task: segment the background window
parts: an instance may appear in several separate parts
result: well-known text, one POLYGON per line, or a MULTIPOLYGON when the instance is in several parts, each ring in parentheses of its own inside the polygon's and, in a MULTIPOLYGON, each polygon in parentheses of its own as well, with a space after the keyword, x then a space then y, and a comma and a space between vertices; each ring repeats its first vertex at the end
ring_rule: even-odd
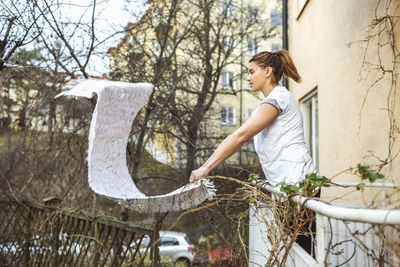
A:
POLYGON ((234 43, 234 39, 233 37, 229 37, 225 36, 224 38, 223 36, 223 41, 222 46, 225 51, 231 51, 233 49, 234 43))
POLYGON ((221 107, 221 124, 226 125, 233 125, 235 122, 234 117, 235 109, 231 107, 221 107))
POLYGON ((309 150, 314 162, 314 166, 318 169, 319 160, 318 149, 318 97, 317 90, 316 90, 301 101, 301 107, 303 116, 304 132, 305 140, 309 150))
POLYGON ((282 49, 282 45, 280 44, 272 44, 271 50, 272 52, 276 52, 277 50, 281 50, 282 49))
POLYGON ((225 89, 235 89, 235 85, 234 74, 233 72, 222 72, 221 83, 221 87, 225 89))
POLYGON ((180 139, 176 139, 176 166, 178 167, 182 167, 182 143, 180 139))
POLYGON ((280 11, 272 10, 271 11, 271 25, 276 26, 282 26, 282 13, 280 11))
POLYGON ((254 55, 258 53, 258 44, 256 40, 249 40, 248 43, 248 49, 249 55, 254 55))
POLYGON ((248 109, 247 119, 248 118, 250 118, 254 110, 252 109, 248 109))
POLYGON ((259 14, 258 7, 250 6, 249 5, 249 10, 248 17, 249 21, 257 21, 255 22, 259 21, 259 14))
POLYGON ((308 1, 309 0, 299 0, 299 10, 302 11, 302 10, 305 6, 308 1))
POLYGON ((234 16, 234 4, 230 2, 226 1, 223 1, 222 4, 222 13, 224 17, 226 17, 233 18, 234 16))

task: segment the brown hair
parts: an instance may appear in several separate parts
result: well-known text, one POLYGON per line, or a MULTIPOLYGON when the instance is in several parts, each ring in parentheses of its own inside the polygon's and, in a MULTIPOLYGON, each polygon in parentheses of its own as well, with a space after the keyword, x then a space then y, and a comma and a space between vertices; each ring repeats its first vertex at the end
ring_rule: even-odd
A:
POLYGON ((301 82, 301 78, 297 71, 297 70, 287 50, 283 49, 284 50, 279 50, 275 52, 269 52, 267 51, 261 52, 253 56, 249 61, 250 62, 254 61, 256 63, 261 67, 264 68, 268 67, 272 67, 275 80, 278 82, 281 78, 283 74, 297 82, 301 82))

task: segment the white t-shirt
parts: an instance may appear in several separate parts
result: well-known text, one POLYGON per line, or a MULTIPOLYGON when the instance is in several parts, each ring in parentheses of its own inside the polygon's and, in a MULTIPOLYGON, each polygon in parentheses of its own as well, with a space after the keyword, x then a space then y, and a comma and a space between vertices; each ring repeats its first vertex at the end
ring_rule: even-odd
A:
POLYGON ((278 109, 279 114, 272 122, 269 126, 265 128, 254 137, 254 141, 255 149, 258 155, 265 175, 268 182, 274 186, 278 183, 283 181, 287 183, 294 184, 305 178, 305 175, 316 171, 313 165, 312 159, 309 154, 304 138, 302 115, 296 101, 291 92, 282 86, 276 86, 272 91, 259 105, 267 103, 274 105, 278 109))

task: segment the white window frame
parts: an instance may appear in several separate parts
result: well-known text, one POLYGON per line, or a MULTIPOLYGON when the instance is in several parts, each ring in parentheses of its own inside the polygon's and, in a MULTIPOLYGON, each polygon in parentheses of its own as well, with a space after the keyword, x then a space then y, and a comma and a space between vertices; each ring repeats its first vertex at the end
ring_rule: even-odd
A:
POLYGON ((236 89, 236 85, 235 76, 233 72, 222 72, 221 75, 221 88, 224 89, 236 89))
POLYGON ((249 40, 248 43, 248 51, 249 55, 254 55, 258 53, 258 44, 257 40, 249 40))
POLYGON ((318 137, 318 92, 316 88, 308 95, 302 99, 300 104, 302 112, 303 118, 303 124, 305 141, 307 145, 315 166, 318 170, 319 160, 319 154, 318 150, 319 146, 318 137))
POLYGON ((234 18, 235 16, 235 4, 230 1, 222 1, 222 15, 225 17, 230 18, 234 18))
POLYGON ((221 125, 235 125, 235 108, 231 107, 221 107, 220 112, 220 117, 221 125), (232 118, 230 121, 230 117, 232 118))

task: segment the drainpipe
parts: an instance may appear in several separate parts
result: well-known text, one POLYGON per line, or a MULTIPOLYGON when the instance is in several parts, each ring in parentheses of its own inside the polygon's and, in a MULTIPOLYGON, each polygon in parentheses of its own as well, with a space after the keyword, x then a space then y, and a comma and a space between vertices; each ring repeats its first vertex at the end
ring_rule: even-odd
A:
MULTIPOLYGON (((288 0, 282 0, 282 35, 283 40, 282 41, 282 48, 288 50, 288 7, 287 9, 288 0)), ((289 85, 288 80, 285 76, 283 80, 283 85, 287 88, 289 89, 289 85)))
MULTIPOLYGON (((244 19, 243 15, 244 5, 244 0, 242 0, 241 3, 241 11, 240 18, 241 22, 240 41, 241 42, 240 47, 240 91, 239 95, 240 101, 239 124, 240 127, 242 124, 243 102, 243 63, 244 43, 243 45, 244 39, 243 35, 244 25, 244 19)), ((238 155, 238 165, 241 166, 242 164, 242 150, 243 149, 239 148, 238 155)))

